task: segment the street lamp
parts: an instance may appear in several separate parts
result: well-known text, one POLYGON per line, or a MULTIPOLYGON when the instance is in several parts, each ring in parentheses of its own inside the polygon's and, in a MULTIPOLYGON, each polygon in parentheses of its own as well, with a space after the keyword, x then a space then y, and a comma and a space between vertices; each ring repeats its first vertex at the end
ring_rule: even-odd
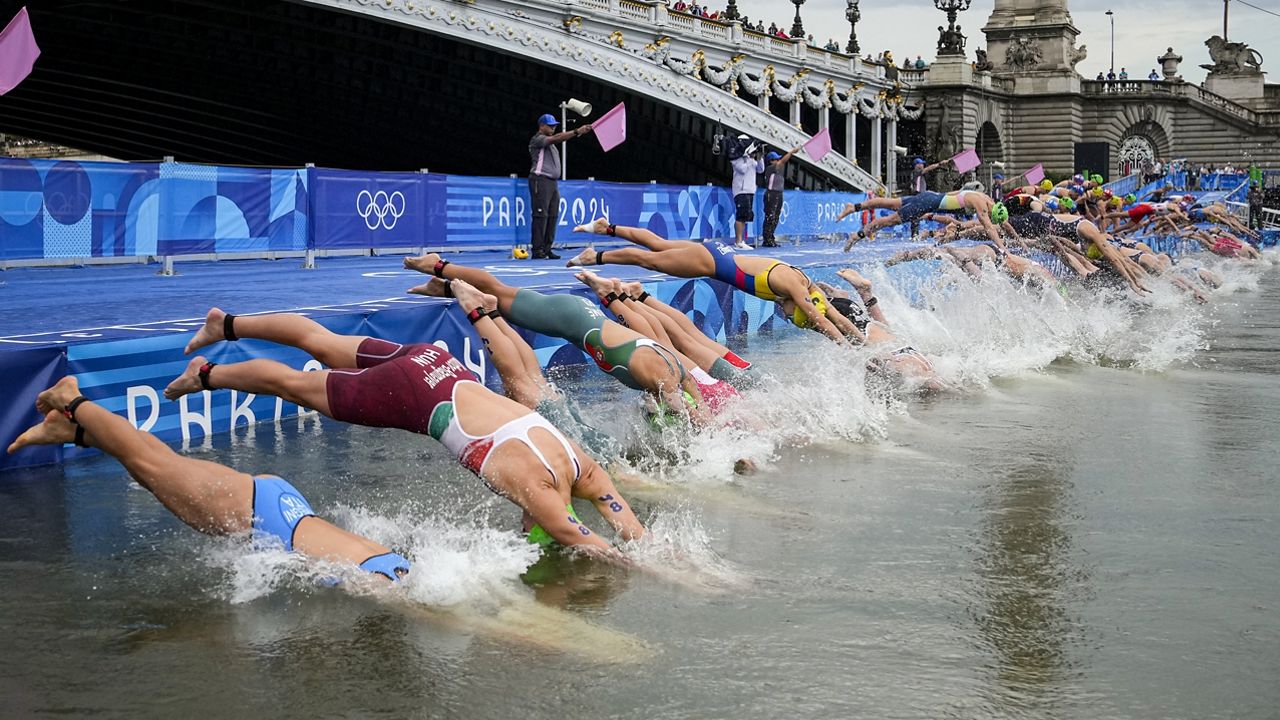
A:
MULTIPOLYGON (((574 98, 570 98, 559 105, 561 112, 561 130, 564 131, 568 129, 567 120, 568 111, 572 110, 576 114, 582 117, 588 116, 592 111, 592 104, 574 98)), ((560 143, 561 167, 561 179, 567 179, 567 149, 568 143, 560 143)))
POLYGON ((939 44, 939 55, 964 55, 964 38, 955 25, 958 12, 968 10, 973 0, 933 0, 933 3, 938 10, 946 12, 948 20, 948 28, 941 33, 939 44))
POLYGON ((732 21, 739 20, 741 19, 741 15, 736 4, 736 0, 728 0, 727 6, 722 16, 725 20, 732 21))
POLYGON ((856 24, 860 19, 859 0, 846 0, 846 9, 845 16, 851 27, 850 37, 845 49, 847 54, 855 56, 859 55, 860 51, 856 36, 856 24))
POLYGON ((1115 46, 1114 19, 1114 12, 1109 9, 1105 14, 1109 17, 1111 38, 1110 43, 1110 64, 1109 73, 1114 74, 1114 50, 1115 46))
POLYGON ((805 33, 800 14, 800 7, 807 0, 790 0, 796 7, 796 12, 794 18, 793 25, 791 29, 791 37, 794 39, 799 38, 802 42, 805 38, 805 33))

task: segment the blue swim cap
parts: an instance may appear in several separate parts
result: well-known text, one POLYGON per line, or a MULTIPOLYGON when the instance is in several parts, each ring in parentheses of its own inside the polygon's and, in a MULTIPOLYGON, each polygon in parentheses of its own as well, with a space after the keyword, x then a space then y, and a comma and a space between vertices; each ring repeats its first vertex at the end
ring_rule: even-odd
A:
POLYGON ((920 157, 916 157, 913 162, 913 164, 921 164, 921 165, 925 164, 925 160, 924 159, 920 157))

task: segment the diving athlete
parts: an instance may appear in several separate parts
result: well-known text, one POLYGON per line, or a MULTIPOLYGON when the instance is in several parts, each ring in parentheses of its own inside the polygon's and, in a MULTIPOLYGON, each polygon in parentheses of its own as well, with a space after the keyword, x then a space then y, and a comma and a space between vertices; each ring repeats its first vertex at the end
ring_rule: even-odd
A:
POLYGON ((571 507, 572 497, 588 499, 624 541, 642 537, 644 529, 601 466, 541 416, 514 401, 490 391, 452 355, 433 344, 404 345, 368 337, 338 335, 302 315, 284 314, 237 317, 214 308, 186 348, 187 354, 220 341, 256 338, 303 349, 331 369, 307 373, 265 358, 221 365, 197 356, 163 392, 169 400, 200 391, 225 388, 272 395, 340 421, 373 427, 391 427, 431 436, 446 446, 463 466, 478 476, 490 489, 523 508, 527 527, 533 522, 560 545, 573 546, 607 559, 622 560, 622 555, 578 520, 571 507))
POLYGON ((775 302, 787 318, 798 327, 816 329, 837 342, 845 342, 847 337, 863 339, 857 329, 837 312, 830 310, 817 287, 802 270, 774 259, 757 255, 747 256, 735 253, 731 247, 716 240, 701 242, 667 240, 646 229, 613 225, 602 218, 576 228, 574 232, 586 232, 620 237, 648 249, 624 248, 598 251, 589 246, 567 265, 582 267, 607 264, 634 265, 684 278, 711 277, 761 299, 775 302))
POLYGON ((24 432, 7 448, 10 454, 32 445, 61 445, 74 442, 77 446, 97 448, 119 461, 139 485, 153 494, 170 512, 194 529, 213 536, 248 533, 255 544, 279 546, 288 551, 332 562, 349 563, 381 579, 397 582, 409 572, 412 564, 403 556, 378 543, 338 527, 317 516, 300 491, 283 478, 268 474, 252 476, 222 465, 179 455, 151 434, 135 429, 132 423, 81 395, 76 377, 68 375, 37 396, 36 406, 46 419, 24 432))

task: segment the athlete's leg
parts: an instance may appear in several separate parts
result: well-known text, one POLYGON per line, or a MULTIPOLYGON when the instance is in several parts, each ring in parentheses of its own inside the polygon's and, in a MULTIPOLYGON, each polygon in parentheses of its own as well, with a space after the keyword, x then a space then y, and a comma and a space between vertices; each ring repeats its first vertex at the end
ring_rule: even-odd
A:
POLYGON ((850 268, 839 270, 836 274, 851 285, 858 293, 870 317, 874 320, 883 324, 888 325, 878 300, 872 290, 872 283, 856 271, 850 268))
POLYGON ((462 310, 466 313, 484 342, 493 363, 499 374, 508 397, 531 409, 535 409, 542 396, 542 388, 529 377, 526 368, 514 343, 499 327, 496 322, 487 315, 472 319, 471 311, 484 309, 485 296, 463 280, 452 281, 452 289, 462 310))
MULTIPOLYGON (((225 534, 248 530, 252 521, 253 477, 215 463, 183 457, 152 435, 135 429, 130 422, 92 402, 82 402, 74 410, 75 421, 84 429, 84 442, 117 459, 140 484, 154 494, 161 503, 182 521, 196 529, 209 534, 225 534)), ((71 442, 77 429, 61 412, 80 394, 76 378, 68 376, 40 395, 38 407, 47 414, 45 422, 28 430, 9 448, 10 452, 26 445, 71 442)))
POLYGON ((937 248, 931 247, 927 247, 914 250, 903 251, 892 256, 883 263, 886 267, 905 262, 909 262, 917 260, 928 260, 941 259, 943 254, 937 248))
POLYGON ((715 262, 710 251, 698 243, 678 243, 678 247, 657 251, 650 251, 637 248, 624 248, 599 251, 589 247, 566 265, 570 266, 585 266, 609 264, 617 264, 637 266, 679 277, 691 278, 715 276, 715 262))
MULTIPOLYGON (((496 297, 501 311, 506 312, 519 289, 507 285, 485 270, 463 266, 450 262, 444 262, 438 253, 431 253, 418 257, 405 258, 404 267, 426 274, 435 275, 443 279, 458 279, 463 280, 482 292, 496 297), (439 273, 435 270, 439 267, 439 273)), ((427 294, 428 283, 408 290, 410 293, 427 294)))
POLYGON ((164 389, 165 397, 171 400, 206 389, 234 389, 239 391, 272 395, 292 403, 316 410, 330 417, 327 389, 328 370, 308 372, 296 370, 276 361, 259 359, 238 363, 215 365, 201 379, 201 369, 206 363, 205 358, 198 356, 191 360, 185 371, 164 389))
POLYGON ((618 295, 619 288, 615 288, 612 280, 600 277, 590 272, 585 271, 574 274, 576 278, 590 288, 607 308, 619 318, 622 324, 642 335, 657 340, 667 346, 671 347, 670 338, 664 333, 659 333, 653 326, 646 317, 626 305, 618 295))
POLYGON ((655 251, 675 249, 687 244, 700 244, 689 241, 664 239, 648 229, 616 225, 611 226, 605 218, 598 218, 590 224, 582 225, 575 228, 575 232, 589 232, 601 235, 608 235, 611 227, 613 228, 613 235, 655 251))
MULTIPOLYGON (((298 314, 271 314, 265 315, 235 316, 230 326, 236 338, 261 339, 302 349, 327 366, 337 368, 355 368, 358 348, 367 337, 338 335, 310 319, 298 314)), ((227 313, 213 307, 207 314, 205 324, 187 345, 184 351, 188 354, 206 346, 226 339, 227 313)))

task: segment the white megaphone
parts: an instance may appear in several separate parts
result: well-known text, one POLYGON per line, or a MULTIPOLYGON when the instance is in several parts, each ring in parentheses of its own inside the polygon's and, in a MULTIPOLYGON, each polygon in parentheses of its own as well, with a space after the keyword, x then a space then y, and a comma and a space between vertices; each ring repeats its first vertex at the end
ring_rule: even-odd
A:
POLYGON ((1004 169, 1006 166, 1004 162, 998 161, 994 161, 990 164, 995 168, 1000 169, 1004 169))
POLYGON ((580 100, 571 98, 563 103, 562 107, 574 112, 580 116, 585 117, 591 114, 592 108, 591 104, 580 100))
POLYGON ((900 146, 895 145, 892 150, 896 154, 900 156, 904 156, 908 154, 907 148, 900 146))

